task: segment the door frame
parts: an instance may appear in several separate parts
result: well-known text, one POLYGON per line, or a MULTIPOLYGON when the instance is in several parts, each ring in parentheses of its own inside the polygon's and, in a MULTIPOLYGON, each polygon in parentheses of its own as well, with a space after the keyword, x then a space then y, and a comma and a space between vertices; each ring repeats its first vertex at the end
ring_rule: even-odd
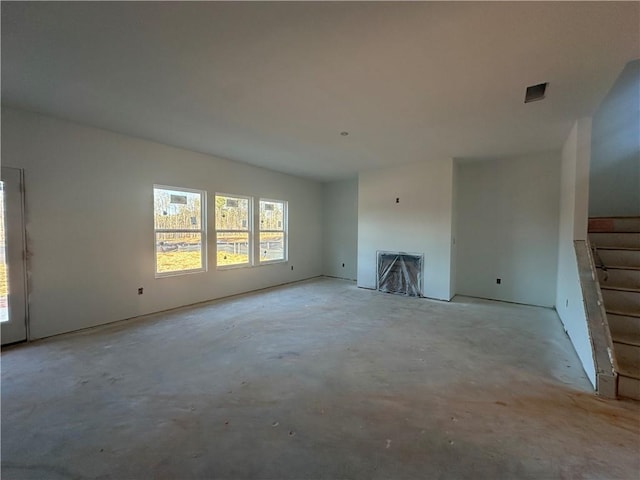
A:
MULTIPOLYGON (((7 297, 9 313, 9 320, 11 323, 11 303, 18 301, 23 304, 24 312, 24 339, 15 340, 4 343, 4 345, 26 341, 30 341, 29 308, 28 295, 27 258, 26 228, 25 213, 25 199, 24 170, 19 168, 1 166, 0 171, 0 176, 4 181, 5 177, 4 173, 9 171, 17 175, 19 194, 19 212, 20 225, 18 226, 19 230, 19 237, 20 247, 9 248, 8 218, 5 218, 5 260, 9 266, 9 249, 21 248, 20 262, 14 262, 13 268, 19 267, 21 270, 20 274, 21 278, 18 282, 11 282, 11 278, 7 278, 9 286, 17 284, 21 286, 23 294, 21 299, 17 300, 9 295, 7 297)), ((7 196, 5 197, 5 216, 8 208, 7 196)), ((7 271, 12 271, 10 266, 7 271)))

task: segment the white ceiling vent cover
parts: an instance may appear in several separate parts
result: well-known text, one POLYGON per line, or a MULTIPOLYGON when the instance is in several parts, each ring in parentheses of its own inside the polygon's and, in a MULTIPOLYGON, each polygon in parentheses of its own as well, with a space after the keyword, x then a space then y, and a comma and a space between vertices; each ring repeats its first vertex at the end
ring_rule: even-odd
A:
POLYGON ((544 99, 547 86, 548 86, 548 82, 543 83, 527 87, 525 97, 524 103, 528 103, 544 99))

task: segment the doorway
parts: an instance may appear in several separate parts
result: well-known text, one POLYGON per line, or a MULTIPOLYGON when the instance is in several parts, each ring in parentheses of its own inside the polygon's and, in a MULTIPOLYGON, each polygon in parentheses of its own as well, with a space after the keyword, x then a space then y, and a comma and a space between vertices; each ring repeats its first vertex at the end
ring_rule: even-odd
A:
POLYGON ((27 340, 28 315, 26 289, 26 250, 24 220, 23 170, 14 168, 1 167, 0 198, 0 262, 0 340, 3 345, 27 340))

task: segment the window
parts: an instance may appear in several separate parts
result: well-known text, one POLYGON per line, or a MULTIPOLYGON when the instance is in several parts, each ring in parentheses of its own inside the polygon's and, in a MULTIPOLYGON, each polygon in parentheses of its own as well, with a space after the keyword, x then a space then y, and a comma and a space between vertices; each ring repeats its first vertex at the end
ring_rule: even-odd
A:
POLYGON ((216 256, 218 267, 248 266, 252 263, 251 212, 251 199, 247 197, 236 196, 221 194, 215 195, 216 256))
POLYGON ((156 277, 186 273, 206 271, 206 227, 205 223, 206 192, 202 191, 173 187, 154 185, 154 220, 156 263, 156 277))
POLYGON ((287 203, 284 201, 261 199, 259 203, 259 226, 260 263, 274 262, 279 261, 286 261, 287 257, 287 203))

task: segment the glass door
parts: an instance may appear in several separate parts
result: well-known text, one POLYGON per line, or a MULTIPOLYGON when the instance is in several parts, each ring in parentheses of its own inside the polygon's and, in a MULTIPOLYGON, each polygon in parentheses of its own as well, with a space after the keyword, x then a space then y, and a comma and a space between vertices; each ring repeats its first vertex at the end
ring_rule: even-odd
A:
POLYGON ((1 167, 0 198, 0 273, 0 340, 3 345, 27 340, 27 317, 25 251, 24 209, 23 194, 23 173, 20 169, 1 167))

